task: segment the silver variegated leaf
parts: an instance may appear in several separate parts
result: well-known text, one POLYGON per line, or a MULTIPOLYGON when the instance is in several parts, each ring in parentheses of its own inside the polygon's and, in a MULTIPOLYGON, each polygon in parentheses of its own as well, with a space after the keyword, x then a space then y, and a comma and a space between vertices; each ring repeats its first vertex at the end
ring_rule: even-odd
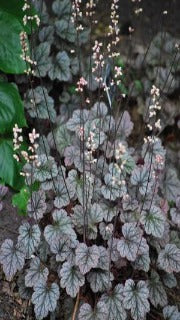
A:
POLYGON ((100 205, 103 211, 104 215, 104 220, 107 222, 111 222, 114 217, 116 216, 117 212, 117 208, 109 205, 109 203, 105 203, 104 200, 101 204, 100 202, 100 205))
POLYGON ((149 302, 148 301, 149 291, 145 282, 146 281, 139 281, 136 285, 132 279, 130 279, 125 282, 124 293, 124 297, 123 304, 126 310, 131 310, 131 315, 134 320, 144 320, 147 312, 149 312, 150 308, 149 302))
POLYGON ((53 283, 49 285, 44 279, 40 279, 36 284, 34 287, 34 292, 31 300, 34 305, 34 309, 35 313, 37 319, 40 320, 44 318, 48 315, 49 312, 53 312, 56 308, 57 304, 57 300, 59 299, 60 294, 58 285, 55 283, 53 283))
POLYGON ((117 247, 119 240, 120 239, 114 238, 110 239, 108 241, 108 252, 110 257, 113 262, 119 261, 117 260, 120 258, 120 254, 117 248, 117 247))
POLYGON ((71 2, 68 0, 57 0, 53 2, 52 7, 53 12, 60 18, 66 18, 68 19, 71 12, 71 2))
POLYGON ((80 234, 83 234, 84 219, 84 215, 85 214, 87 221, 87 235, 88 239, 96 239, 97 235, 97 224, 103 220, 103 213, 102 209, 100 205, 96 203, 95 203, 84 213, 83 211, 83 207, 78 205, 76 205, 73 209, 74 213, 72 216, 72 220, 77 230, 80 234))
POLYGON ((33 292, 32 288, 27 287, 25 284, 25 279, 24 274, 21 273, 18 278, 17 282, 19 295, 20 295, 21 299, 30 300, 33 292))
POLYGON ((163 315, 165 320, 179 320, 180 318, 180 312, 178 310, 177 306, 172 305, 172 306, 169 305, 163 308, 163 315))
POLYGON ((65 148, 72 145, 72 137, 69 133, 69 132, 64 124, 61 124, 56 128, 55 133, 56 147, 61 156, 62 154, 63 156, 64 152, 65 148))
POLYGON ((70 201, 73 197, 75 192, 73 186, 69 183, 67 179, 64 181, 62 178, 56 185, 56 196, 54 202, 54 206, 59 209, 66 206, 70 203, 70 201))
POLYGON ((107 307, 108 311, 108 320, 126 320, 127 318, 127 314, 124 308, 123 303, 123 293, 124 289, 123 285, 119 284, 113 289, 113 290, 107 293, 104 293, 100 299, 100 301, 104 302, 107 307))
POLYGON ((67 214, 67 212, 63 209, 58 210, 58 209, 53 211, 53 222, 51 225, 47 225, 45 228, 44 233, 45 238, 49 245, 51 245, 56 238, 62 235, 66 235, 74 239, 76 238, 76 235, 72 227, 72 223, 70 218, 67 214))
POLYGON ((46 202, 46 198, 45 193, 43 190, 41 190, 33 192, 31 197, 28 202, 27 207, 28 214, 31 218, 32 217, 37 221, 41 219, 42 219, 44 213, 45 213, 47 206, 45 200, 46 202))
POLYGON ((161 186, 162 192, 165 192, 165 195, 168 201, 176 201, 177 196, 178 197, 180 186, 180 181, 177 176, 177 174, 175 170, 170 168, 167 168, 164 182, 161 186), (162 188, 163 186, 163 190, 162 188))
POLYGON ((11 281, 13 277, 18 270, 20 271, 23 268, 25 260, 25 252, 24 252, 22 244, 17 244, 16 247, 11 239, 6 239, 2 244, 0 250, 0 263, 2 264, 4 272, 8 281, 11 281))
POLYGON ((23 246, 25 250, 26 254, 26 258, 31 258, 31 256, 34 252, 38 246, 40 242, 41 232, 39 227, 36 223, 36 225, 31 225, 27 222, 24 222, 19 228, 19 232, 18 241, 19 245, 23 246))
POLYGON ((71 131, 75 131, 77 132, 80 128, 81 127, 83 126, 88 119, 89 115, 89 111, 85 109, 81 110, 78 109, 73 112, 73 115, 71 119, 69 119, 66 125, 67 125, 67 129, 71 131))
POLYGON ((25 277, 25 283, 26 287, 34 287, 40 279, 46 281, 49 273, 48 269, 43 265, 38 257, 34 257, 31 261, 29 270, 28 268, 25 277))
POLYGON ((51 80, 53 80, 57 79, 60 81, 69 81, 71 77, 70 64, 70 59, 68 55, 65 51, 64 51, 57 53, 55 60, 51 66, 50 71, 49 69, 48 74, 51 80))
POLYGON ((113 201, 122 196, 124 196, 122 195, 127 192, 126 187, 124 183, 122 183, 120 175, 117 179, 117 175, 116 178, 113 174, 107 173, 104 178, 105 183, 106 184, 102 186, 101 191, 101 192, 105 199, 107 199, 111 201, 113 201), (119 180, 119 185, 118 183, 119 180))
POLYGON ((175 208, 171 208, 170 210, 170 214, 172 222, 176 224, 178 227, 179 229, 180 227, 180 209, 175 208))
POLYGON ((118 130, 118 134, 121 138, 125 138, 124 139, 130 135, 132 131, 134 126, 132 121, 131 121, 129 112, 125 111, 124 110, 123 114, 119 120, 118 125, 119 126, 118 130))
POLYGON ((163 277, 162 279, 165 286, 171 289, 172 288, 176 287, 177 286, 177 282, 176 278, 173 273, 166 273, 163 277))
POLYGON ((61 236, 56 239, 51 243, 50 248, 52 253, 56 254, 56 261, 58 262, 62 262, 67 258, 69 254, 69 250, 71 243, 70 239, 64 235, 65 236, 61 236))
POLYGON ((104 247, 102 246, 98 246, 100 256, 99 257, 98 263, 96 268, 99 268, 104 270, 108 270, 109 268, 109 254, 108 250, 104 247))
POLYGON ((167 304, 167 297, 166 292, 161 281, 160 280, 158 273, 153 270, 151 273, 151 275, 148 281, 149 297, 151 303, 156 307, 159 305, 163 307, 164 306, 167 304))
POLYGON ((74 43, 76 41, 77 33, 73 23, 70 21, 64 20, 66 19, 62 19, 55 22, 56 33, 61 39, 69 41, 70 43, 74 43))
POLYGON ((85 303, 81 306, 79 311, 78 320, 108 320, 108 311, 106 306, 104 302, 99 301, 95 307, 94 309, 87 303, 85 303))
POLYGON ((46 88, 41 86, 39 86, 35 88, 35 89, 27 91, 25 108, 26 107, 28 111, 28 112, 32 118, 49 119, 49 117, 52 122, 55 122, 56 118, 56 112, 54 108, 54 100, 48 94, 48 92, 46 88))
POLYGON ((35 69, 35 75, 38 77, 45 77, 51 66, 51 60, 49 56, 50 52, 50 43, 48 42, 42 42, 44 43, 40 43, 36 48, 35 46, 33 57, 34 55, 34 59, 37 63, 37 65, 35 69))
POLYGON ((158 258, 158 262, 161 268, 167 272, 171 273, 174 272, 180 272, 180 249, 174 244, 167 244, 164 249, 160 251, 158 258))
POLYGON ((162 213, 160 209, 161 208, 155 207, 157 206, 152 206, 149 211, 144 211, 142 212, 140 220, 141 222, 144 226, 144 228, 147 234, 151 234, 155 237, 160 238, 163 236, 164 231, 165 217, 162 213))
POLYGON ((81 243, 77 246, 76 251, 76 263, 78 266, 82 274, 86 274, 87 273, 93 268, 97 267, 98 261, 99 261, 100 253, 98 247, 95 245, 88 247, 85 243, 81 243))
POLYGON ((143 253, 139 254, 133 264, 134 268, 135 269, 142 270, 146 272, 150 271, 149 270, 150 265, 150 261, 149 252, 147 253, 143 253))
POLYGON ((68 262, 65 262, 62 266, 59 271, 60 283, 61 287, 66 289, 67 294, 74 298, 77 294, 79 292, 79 288, 83 286, 85 282, 84 274, 83 276, 80 271, 78 266, 73 265, 68 262))
POLYGON ((36 151, 38 155, 43 154, 51 155, 50 154, 50 147, 47 137, 45 135, 41 135, 38 140, 38 145, 39 145, 36 151))
POLYGON ((108 111, 108 109, 105 103, 103 102, 96 102, 93 106, 90 111, 90 118, 93 119, 102 118, 102 119, 107 115, 108 111))
POLYGON ((99 230, 101 235, 103 239, 103 240, 107 240, 111 238, 113 231, 113 224, 111 223, 107 224, 103 222, 102 221, 99 225, 99 230))
POLYGON ((47 42, 51 44, 53 43, 54 39, 54 26, 48 25, 46 28, 46 26, 42 28, 39 32, 39 38, 40 42, 47 42))
POLYGON ((135 261, 142 239, 142 231, 138 226, 137 228, 135 223, 125 223, 122 228, 122 232, 124 237, 123 239, 118 241, 117 248, 117 249, 122 257, 126 257, 127 259, 131 261, 135 261))
POLYGON ((151 172, 150 174, 150 168, 147 168, 149 167, 145 165, 141 167, 135 167, 135 168, 132 172, 131 177, 131 181, 132 185, 133 185, 137 186, 139 191, 141 195, 145 195, 147 192, 147 194, 151 192, 154 181, 152 174, 151 172))
POLYGON ((46 154, 41 154, 38 158, 38 163, 39 161, 40 165, 34 169, 34 178, 38 181, 43 182, 49 179, 53 179, 53 178, 57 177, 58 173, 58 171, 56 163, 53 157, 49 156, 46 156, 46 154))
POLYGON ((111 281, 114 280, 113 274, 111 272, 109 273, 108 271, 99 269, 95 269, 95 270, 90 272, 87 276, 87 279, 90 284, 91 290, 95 293, 100 292, 104 292, 106 289, 111 288, 111 281))
POLYGON ((79 156, 79 148, 77 148, 74 146, 69 146, 65 148, 64 153, 64 157, 65 157, 64 161, 66 166, 71 166, 74 162, 75 159, 78 153, 79 156))

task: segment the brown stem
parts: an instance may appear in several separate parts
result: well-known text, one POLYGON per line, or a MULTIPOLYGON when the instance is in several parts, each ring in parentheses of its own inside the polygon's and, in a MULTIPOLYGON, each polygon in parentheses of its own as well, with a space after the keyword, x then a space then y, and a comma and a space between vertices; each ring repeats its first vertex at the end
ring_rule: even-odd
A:
POLYGON ((80 295, 80 289, 77 295, 76 301, 73 312, 72 319, 73 320, 75 320, 78 307, 79 303, 80 295))

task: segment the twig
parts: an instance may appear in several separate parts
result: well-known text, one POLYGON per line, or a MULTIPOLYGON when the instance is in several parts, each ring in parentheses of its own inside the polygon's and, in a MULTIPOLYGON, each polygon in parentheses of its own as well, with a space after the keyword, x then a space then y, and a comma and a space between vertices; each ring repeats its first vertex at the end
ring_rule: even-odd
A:
POLYGON ((72 316, 72 320, 75 320, 77 311, 79 305, 80 293, 80 289, 77 295, 76 302, 74 308, 73 315, 72 316))

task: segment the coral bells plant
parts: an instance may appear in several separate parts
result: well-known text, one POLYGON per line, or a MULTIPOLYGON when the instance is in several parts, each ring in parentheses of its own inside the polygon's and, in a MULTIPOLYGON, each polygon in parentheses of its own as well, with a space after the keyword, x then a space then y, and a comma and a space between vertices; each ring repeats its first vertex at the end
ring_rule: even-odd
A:
MULTIPOLYGON (((84 35, 92 36, 93 27, 88 25, 88 21, 95 17, 96 1, 88 1, 86 5, 86 15, 84 20, 83 1, 55 0, 52 5, 53 11, 59 18, 55 21, 56 37, 60 34, 67 51, 61 51, 47 60, 47 65, 33 63, 34 59, 26 58, 26 49, 22 58, 32 66, 27 68, 30 85, 33 77, 49 77, 51 81, 56 80, 75 84, 75 91, 71 95, 64 84, 64 90, 60 96, 61 106, 58 112, 48 86, 33 86, 26 92, 25 100, 28 116, 38 121, 48 121, 48 131, 42 131, 42 127, 33 129, 29 136, 30 145, 27 151, 21 151, 22 131, 16 124, 14 131, 14 155, 17 161, 26 161, 22 173, 29 188, 37 181, 39 188, 35 191, 31 190, 31 196, 27 205, 27 217, 20 227, 16 243, 7 238, 0 248, 0 259, 6 278, 10 281, 17 276, 20 296, 32 302, 35 319, 47 319, 84 320, 128 320, 159 319, 178 320, 180 316, 173 293, 176 289, 180 267, 180 241, 178 230, 180 223, 180 183, 175 169, 169 166, 166 160, 166 151, 160 138, 161 128, 160 114, 162 106, 161 89, 152 84, 149 93, 149 102, 144 119, 144 130, 139 142, 132 139, 136 129, 128 110, 124 93, 119 91, 118 86, 122 81, 123 69, 117 65, 119 36, 118 19, 118 0, 111 0, 107 53, 97 39, 90 49, 91 55, 81 57, 82 32, 89 26, 84 35), (73 73, 72 63, 76 60, 77 72, 73 73), (71 50, 75 50, 76 57, 71 56, 71 50), (66 28, 68 20, 70 30, 66 28)), ((54 25, 42 27, 39 31, 39 37, 45 39, 33 51, 35 58, 42 45, 49 56, 54 25)))

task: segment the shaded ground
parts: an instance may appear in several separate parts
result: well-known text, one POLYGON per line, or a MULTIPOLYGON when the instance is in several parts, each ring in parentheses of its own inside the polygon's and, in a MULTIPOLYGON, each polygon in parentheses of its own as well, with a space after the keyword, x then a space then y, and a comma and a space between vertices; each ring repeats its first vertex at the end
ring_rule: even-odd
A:
POLYGON ((1 212, 0 210, 0 246, 4 239, 9 238, 13 240, 16 238, 17 234, 18 228, 23 218, 19 216, 18 216, 16 208, 13 207, 11 203, 12 192, 10 191, 9 190, 3 201, 3 208, 1 212))

